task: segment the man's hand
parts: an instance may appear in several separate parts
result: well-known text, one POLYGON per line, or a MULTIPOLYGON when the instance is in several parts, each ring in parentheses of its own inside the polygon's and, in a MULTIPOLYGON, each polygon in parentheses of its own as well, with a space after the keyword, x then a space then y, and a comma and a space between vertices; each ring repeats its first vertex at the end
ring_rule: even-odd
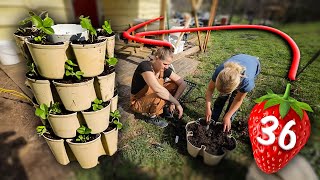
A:
POLYGON ((211 118, 212 112, 210 107, 207 107, 206 110, 205 114, 206 113, 205 115, 206 119, 206 123, 208 124, 210 122, 211 118))
POLYGON ((177 108, 179 114, 179 118, 180 120, 183 114, 183 109, 181 105, 179 104, 180 105, 176 105, 176 110, 177 108))
POLYGON ((228 117, 226 116, 223 118, 224 126, 223 132, 227 131, 228 133, 230 131, 231 127, 231 119, 228 117))

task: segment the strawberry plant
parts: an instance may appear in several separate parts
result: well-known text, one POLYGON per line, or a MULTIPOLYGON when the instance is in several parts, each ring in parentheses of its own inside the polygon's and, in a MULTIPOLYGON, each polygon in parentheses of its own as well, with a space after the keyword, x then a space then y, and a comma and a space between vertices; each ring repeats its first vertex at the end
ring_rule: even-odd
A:
POLYGON ((93 111, 97 111, 103 109, 104 107, 102 105, 103 101, 98 99, 97 97, 92 103, 92 105, 93 111))
POLYGON ((76 77, 77 79, 81 80, 82 76, 84 73, 80 71, 76 71, 75 73, 74 67, 77 67, 78 65, 74 63, 70 60, 67 60, 65 64, 65 75, 68 76, 76 77))
POLYGON ((286 165, 303 147, 306 143, 310 135, 310 123, 306 111, 313 112, 310 106, 306 103, 300 102, 289 96, 291 84, 287 84, 286 90, 283 96, 274 94, 271 90, 267 91, 267 95, 261 97, 255 100, 256 104, 252 110, 248 122, 250 138, 254 157, 259 168, 266 173, 275 173, 286 165))
POLYGON ((76 138, 76 142, 79 142, 84 143, 89 141, 90 139, 90 137, 91 129, 83 125, 77 129, 78 134, 76 138))
POLYGON ((114 66, 118 63, 118 59, 114 57, 110 57, 112 58, 106 59, 107 64, 110 66, 114 66))
POLYGON ((30 17, 27 18, 21 21, 20 24, 23 25, 31 21, 33 25, 33 27, 39 30, 40 32, 40 34, 38 36, 34 37, 34 40, 39 43, 42 43, 46 41, 46 39, 47 35, 50 35, 54 34, 54 30, 50 27, 54 25, 54 23, 53 19, 49 17, 47 12, 44 12, 45 17, 42 21, 41 16, 42 14, 39 15, 39 16, 34 13, 35 12, 30 11, 29 14, 30 17))
POLYGON ((122 129, 122 123, 118 120, 120 120, 121 116, 120 112, 118 110, 114 110, 116 111, 110 113, 111 118, 112 116, 111 122, 117 126, 117 129, 120 129, 118 130, 122 129))
POLYGON ((36 129, 36 131, 39 136, 43 136, 45 133, 50 134, 46 127, 44 126, 37 126, 36 129))
POLYGON ((35 115, 39 117, 44 120, 48 119, 49 114, 60 114, 61 112, 60 105, 59 107, 59 102, 56 102, 52 104, 52 102, 50 102, 50 107, 49 107, 45 104, 41 104, 40 106, 36 108, 35 115))
POLYGON ((33 77, 37 77, 38 75, 37 71, 35 67, 35 64, 34 63, 29 61, 27 64, 28 69, 27 74, 33 77))
POLYGON ((88 17, 84 17, 82 14, 79 18, 80 19, 80 23, 81 27, 87 29, 89 32, 89 38, 92 44, 93 41, 94 43, 94 41, 97 37, 97 33, 95 29, 93 27, 91 23, 91 19, 90 21, 89 16, 88 17))
POLYGON ((106 31, 109 35, 113 33, 112 29, 111 28, 111 23, 110 25, 109 21, 105 20, 103 25, 102 26, 102 27, 105 31, 105 33, 106 31))

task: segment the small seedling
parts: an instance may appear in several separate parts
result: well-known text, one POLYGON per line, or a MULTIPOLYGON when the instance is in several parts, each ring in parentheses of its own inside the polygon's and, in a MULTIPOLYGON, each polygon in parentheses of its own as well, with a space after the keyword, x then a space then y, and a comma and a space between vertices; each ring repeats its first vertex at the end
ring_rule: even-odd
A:
POLYGON ((34 76, 38 76, 38 73, 36 71, 35 64, 33 62, 29 62, 27 63, 28 71, 27 73, 30 75, 36 77, 34 76))
POLYGON ((102 24, 102 28, 109 34, 113 34, 111 33, 113 32, 111 28, 111 24, 106 20, 105 19, 103 26, 102 24))
POLYGON ((90 21, 89 16, 88 17, 84 17, 82 14, 79 18, 80 19, 80 23, 81 27, 87 29, 89 32, 90 41, 93 42, 94 40, 95 38, 96 40, 97 34, 97 33, 95 29, 93 27, 91 23, 91 19, 90 21))
POLYGON ((118 63, 118 59, 114 57, 110 57, 112 58, 106 59, 107 64, 110 66, 114 66, 118 63))
POLYGON ((50 114, 56 114, 54 115, 59 114, 61 113, 60 104, 59 102, 56 102, 52 104, 52 102, 50 102, 49 113, 50 114))
POLYGON ((47 105, 45 104, 41 104, 40 106, 36 108, 35 115, 39 117, 44 120, 48 118, 49 114, 49 109, 47 105))
POLYGON ((77 129, 77 131, 79 135, 77 135, 76 140, 76 142, 80 142, 84 143, 88 141, 89 141, 90 138, 89 135, 90 134, 92 130, 89 128, 83 125, 77 129))
POLYGON ((116 125, 118 130, 122 129, 123 124, 119 121, 121 117, 121 115, 119 111, 117 110, 113 111, 115 112, 111 112, 110 116, 112 117, 112 123, 116 125))
POLYGON ((44 126, 37 126, 36 129, 36 131, 39 136, 43 136, 45 133, 50 134, 46 127, 44 126))
POLYGON ((82 77, 84 73, 80 71, 78 71, 74 72, 74 67, 78 66, 78 65, 74 63, 70 60, 67 60, 65 64, 65 75, 68 76, 73 76, 74 78, 74 75, 77 79, 81 80, 82 77))
POLYGON ((100 110, 104 108, 102 105, 102 103, 103 101, 98 99, 97 97, 93 102, 92 105, 93 110, 96 111, 100 110))

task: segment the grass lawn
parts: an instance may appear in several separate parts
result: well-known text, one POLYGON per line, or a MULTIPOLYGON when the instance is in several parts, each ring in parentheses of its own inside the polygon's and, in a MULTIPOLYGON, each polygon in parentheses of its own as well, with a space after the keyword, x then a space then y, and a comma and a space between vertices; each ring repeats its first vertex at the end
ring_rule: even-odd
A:
MULTIPOLYGON (((187 79, 198 84, 198 88, 194 90, 190 96, 190 101, 204 94, 208 83, 215 68, 228 57, 238 53, 250 54, 259 57, 263 69, 257 80, 255 89, 247 96, 233 125, 233 133, 238 141, 237 149, 226 156, 219 165, 213 167, 204 165, 201 158, 193 158, 187 153, 184 130, 181 122, 175 122, 163 130, 141 121, 123 119, 124 125, 119 141, 119 151, 112 157, 101 157, 99 166, 89 170, 84 170, 75 165, 74 169, 78 179, 106 179, 110 178, 129 179, 244 179, 249 165, 254 161, 250 144, 247 137, 241 135, 234 125, 240 122, 245 123, 254 104, 253 100, 265 94, 266 89, 270 89, 279 94, 284 93, 286 84, 288 80, 286 79, 291 60, 290 50, 282 39, 270 33, 251 30, 237 30, 233 31, 217 31, 212 33, 207 53, 196 56, 200 63, 195 73, 188 76, 187 79), (178 144, 173 143, 176 135, 180 137, 178 144)), ((320 57, 300 75, 298 80, 292 82, 292 97, 310 104, 315 113, 309 113, 312 129, 311 136, 307 144, 300 153, 310 162, 320 176, 320 105, 320 69, 320 57)), ((292 24, 275 27, 286 33, 293 38, 299 47, 301 52, 300 67, 304 66, 319 49, 320 41, 320 23, 311 23, 307 24, 292 24)), ((197 102, 186 104, 185 112, 183 120, 184 123, 204 116, 204 101, 200 98, 197 102)))

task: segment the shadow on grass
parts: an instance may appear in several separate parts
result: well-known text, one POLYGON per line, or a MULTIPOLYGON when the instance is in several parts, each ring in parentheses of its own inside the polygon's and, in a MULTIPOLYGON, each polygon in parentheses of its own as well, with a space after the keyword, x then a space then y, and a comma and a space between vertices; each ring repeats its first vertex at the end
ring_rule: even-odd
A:
POLYGON ((209 166, 203 163, 203 157, 199 156, 198 155, 195 159, 190 156, 187 160, 187 164, 191 169, 190 175, 195 174, 201 174, 203 178, 204 177, 208 177, 205 179, 218 179, 231 180, 238 179, 240 180, 245 179, 248 169, 247 167, 235 161, 226 158, 222 159, 220 163, 214 166, 209 166))
POLYGON ((122 155, 121 151, 116 152, 113 156, 100 156, 99 160, 99 164, 95 167, 87 170, 81 168, 78 162, 73 162, 73 165, 74 169, 78 169, 74 172, 76 172, 77 179, 132 179, 154 179, 154 177, 152 177, 145 172, 144 172, 138 167, 132 163, 126 160, 122 157, 122 155))

